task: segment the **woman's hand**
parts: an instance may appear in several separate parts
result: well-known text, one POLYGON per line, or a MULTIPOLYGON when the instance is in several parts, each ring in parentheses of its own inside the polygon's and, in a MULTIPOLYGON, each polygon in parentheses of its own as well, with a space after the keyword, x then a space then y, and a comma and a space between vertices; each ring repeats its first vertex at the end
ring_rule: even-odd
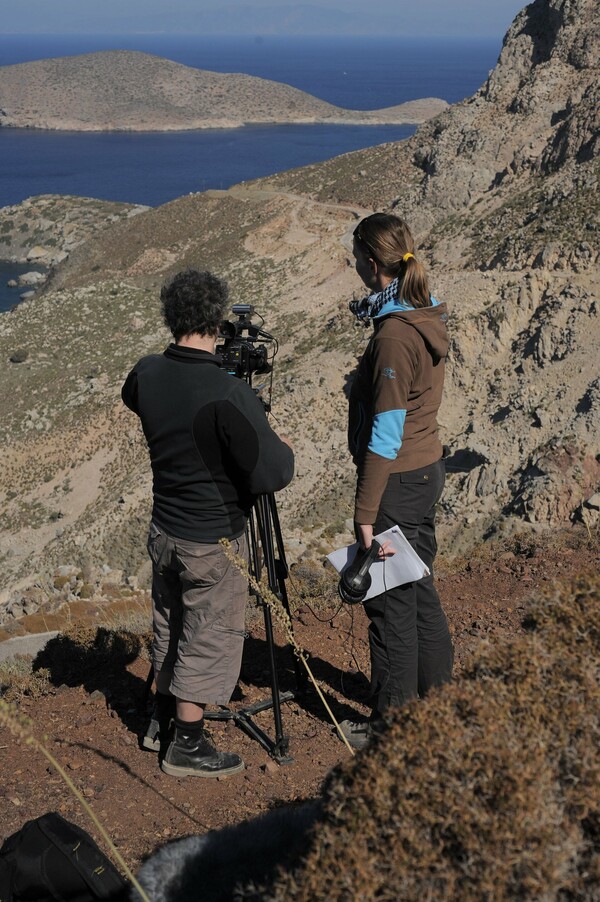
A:
MULTIPOLYGON (((355 522, 355 532, 360 545, 362 549, 367 550, 370 548, 373 540, 373 525, 359 524, 355 522)), ((378 554, 378 559, 384 559, 394 555, 395 551, 390 541, 386 539, 383 543, 378 554)))

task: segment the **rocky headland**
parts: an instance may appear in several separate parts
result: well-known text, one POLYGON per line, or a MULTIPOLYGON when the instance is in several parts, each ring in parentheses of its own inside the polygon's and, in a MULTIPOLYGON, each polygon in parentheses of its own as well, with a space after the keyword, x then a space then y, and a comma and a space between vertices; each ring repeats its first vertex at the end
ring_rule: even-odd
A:
MULTIPOLYGON (((297 477, 279 499, 289 558, 317 557, 349 540, 354 475, 346 450, 344 388, 369 335, 352 325, 346 302, 361 291, 350 254, 350 236, 357 218, 375 209, 395 210, 414 226, 438 296, 450 304, 452 343, 440 429, 451 450, 447 488, 440 508, 440 539, 445 556, 465 552, 488 537, 534 533, 582 522, 589 531, 598 529, 600 502, 600 382, 597 363, 600 322, 597 288, 600 252, 598 210, 598 22, 594 0, 535 0, 517 16, 507 35, 497 67, 477 94, 426 122, 412 138, 231 188, 183 197, 156 209, 107 209, 70 198, 40 198, 0 212, 0 232, 7 248, 27 252, 22 223, 28 221, 32 245, 65 249, 67 218, 80 215, 87 224, 79 244, 69 237, 68 257, 53 267, 45 287, 0 320, 0 406, 4 455, 0 477, 2 601, 18 613, 31 586, 50 599, 59 566, 88 572, 94 586, 109 571, 136 586, 148 579, 144 540, 149 508, 150 478, 146 449, 137 421, 123 407, 118 396, 122 379, 139 356, 162 348, 169 338, 160 322, 158 296, 161 283, 175 271, 188 266, 210 268, 228 279, 232 301, 252 302, 280 342, 273 388, 274 425, 292 437, 297 457, 297 477)), ((86 579, 76 577, 71 600, 86 579)))
POLYGON ((426 98, 383 109, 360 111, 342 109, 288 85, 242 74, 225 74, 188 67, 150 54, 134 51, 107 51, 76 56, 50 59, 0 67, 0 127, 93 131, 105 130, 162 131, 237 127, 252 123, 301 124, 318 123, 363 125, 421 123, 443 110, 448 103, 438 98, 426 98))

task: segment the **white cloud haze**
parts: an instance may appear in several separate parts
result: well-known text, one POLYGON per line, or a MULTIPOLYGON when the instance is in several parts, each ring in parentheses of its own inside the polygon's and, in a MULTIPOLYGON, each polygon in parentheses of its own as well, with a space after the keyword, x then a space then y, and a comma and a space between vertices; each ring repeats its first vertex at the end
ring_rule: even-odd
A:
POLYGON ((477 36, 502 37, 517 11, 525 4, 516 0, 421 0, 417 3, 404 0, 314 0, 308 3, 299 3, 294 0, 255 0, 251 3, 238 0, 169 0, 105 0, 99 5, 96 0, 29 0, 16 4, 11 0, 0 0, 0 33, 137 33, 236 34, 310 34, 428 36, 439 35, 472 37, 477 36))

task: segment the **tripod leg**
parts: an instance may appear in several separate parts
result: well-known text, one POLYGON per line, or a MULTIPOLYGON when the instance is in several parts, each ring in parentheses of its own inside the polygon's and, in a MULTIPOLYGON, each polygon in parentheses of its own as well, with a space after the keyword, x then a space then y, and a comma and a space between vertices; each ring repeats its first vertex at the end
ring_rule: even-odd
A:
MULTIPOLYGON (((265 567, 267 574, 269 587, 276 596, 281 599, 279 581, 277 577, 273 540, 273 535, 268 500, 268 496, 262 495, 257 498, 255 505, 256 517, 263 553, 265 567)), ((287 754, 288 740, 283 731, 279 687, 279 681, 275 656, 275 648, 271 612, 268 606, 263 601, 263 609, 266 637, 269 654, 274 721, 275 727, 275 747, 281 750, 282 757, 287 754)))
MULTIPOLYGON (((275 496, 272 494, 267 496, 273 533, 277 547, 278 558, 276 562, 277 568, 277 577, 280 599, 289 617, 290 611, 287 590, 285 582, 289 574, 279 517, 275 496)), ((300 693, 305 694, 308 688, 308 680, 306 672, 295 655, 292 656, 297 688, 300 693)))
POLYGON ((265 630, 269 651, 271 678, 271 685, 273 704, 273 709, 275 732, 275 752, 278 757, 286 757, 288 752, 289 742, 288 737, 284 735, 281 710, 281 703, 277 667, 275 659, 275 651, 271 613, 268 606, 264 605, 263 613, 264 613, 265 630))
MULTIPOLYGON (((295 692, 280 693, 273 632, 271 610, 259 593, 255 593, 263 609, 271 679, 271 700, 257 703, 243 710, 234 711, 224 706, 217 712, 205 712, 205 719, 210 720, 234 721, 246 734, 260 743, 279 764, 291 763, 293 759, 288 756, 289 739, 283 732, 281 702, 293 699, 295 692), (274 741, 252 721, 252 715, 272 707, 274 717, 275 735, 274 741)), ((262 495, 257 497, 249 516, 247 525, 250 553, 250 570, 259 581, 264 562, 270 591, 280 600, 289 615, 289 609, 285 581, 288 573, 277 513, 273 496, 262 495), (275 556, 274 535, 277 543, 279 558, 275 556), (259 552, 259 538, 262 554, 259 552)), ((298 664, 295 658, 297 684, 299 687, 298 664)))

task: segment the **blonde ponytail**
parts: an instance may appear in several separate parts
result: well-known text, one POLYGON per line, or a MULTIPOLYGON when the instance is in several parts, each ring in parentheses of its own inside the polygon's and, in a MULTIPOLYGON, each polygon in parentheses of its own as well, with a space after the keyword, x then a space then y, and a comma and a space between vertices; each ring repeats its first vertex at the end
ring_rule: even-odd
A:
POLYGON ((416 308, 431 307, 431 300, 427 274, 423 265, 412 255, 405 263, 403 260, 404 274, 400 278, 399 294, 401 299, 409 303, 416 308))
POLYGON ((354 231, 354 238, 389 276, 399 279, 399 297, 416 308, 432 306, 427 275, 425 268, 414 256, 414 240, 407 223, 393 214, 375 213, 362 220, 354 231))

